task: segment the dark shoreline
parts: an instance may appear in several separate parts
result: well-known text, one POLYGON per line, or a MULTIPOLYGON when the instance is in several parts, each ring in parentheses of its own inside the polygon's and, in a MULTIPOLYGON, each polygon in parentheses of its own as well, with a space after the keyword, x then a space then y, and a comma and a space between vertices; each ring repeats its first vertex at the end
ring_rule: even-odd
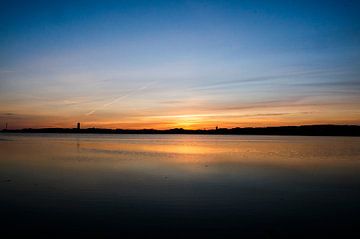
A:
POLYGON ((24 129, 8 130, 5 129, 0 132, 11 133, 65 133, 98 134, 187 134, 210 135, 287 135, 310 136, 360 136, 360 126, 356 125, 305 125, 301 126, 289 126, 267 127, 260 127, 252 128, 254 127, 238 128, 224 128, 204 130, 190 130, 179 128, 166 130, 146 129, 132 130, 134 129, 116 129, 94 128, 81 129, 73 128, 44 128, 36 129, 28 128, 24 129))

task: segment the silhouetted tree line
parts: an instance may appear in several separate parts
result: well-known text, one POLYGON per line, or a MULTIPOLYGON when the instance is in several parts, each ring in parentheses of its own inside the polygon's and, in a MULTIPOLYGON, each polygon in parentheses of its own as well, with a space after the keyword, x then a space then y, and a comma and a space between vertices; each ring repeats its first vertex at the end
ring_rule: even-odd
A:
POLYGON ((147 129, 115 129, 93 128, 82 129, 72 128, 46 128, 34 129, 30 128, 15 130, 2 130, 2 132, 17 133, 72 133, 105 134, 196 134, 219 135, 295 135, 318 136, 360 136, 360 126, 354 125, 305 125, 303 126, 290 126, 268 127, 261 127, 229 128, 231 129, 225 128, 202 130, 189 130, 181 128, 177 128, 165 130, 147 129))

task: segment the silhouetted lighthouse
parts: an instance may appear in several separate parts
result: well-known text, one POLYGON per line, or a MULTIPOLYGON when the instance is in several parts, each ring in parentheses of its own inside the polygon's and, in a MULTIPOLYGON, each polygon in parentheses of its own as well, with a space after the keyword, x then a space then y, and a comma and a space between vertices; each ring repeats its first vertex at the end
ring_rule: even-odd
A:
POLYGON ((78 122, 77 125, 77 130, 80 130, 80 122, 78 122))

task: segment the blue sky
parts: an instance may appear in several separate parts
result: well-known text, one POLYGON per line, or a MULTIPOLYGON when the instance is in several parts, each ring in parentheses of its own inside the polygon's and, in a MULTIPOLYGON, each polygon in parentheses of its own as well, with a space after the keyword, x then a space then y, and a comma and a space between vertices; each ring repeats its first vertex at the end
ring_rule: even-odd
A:
POLYGON ((0 13, 0 120, 16 127, 71 127, 77 120, 90 127, 135 128, 170 128, 175 127, 194 128, 211 127, 216 124, 226 127, 321 123, 360 123, 360 81, 359 76, 360 28, 359 3, 349 1, 89 1, 3 1, 0 13))

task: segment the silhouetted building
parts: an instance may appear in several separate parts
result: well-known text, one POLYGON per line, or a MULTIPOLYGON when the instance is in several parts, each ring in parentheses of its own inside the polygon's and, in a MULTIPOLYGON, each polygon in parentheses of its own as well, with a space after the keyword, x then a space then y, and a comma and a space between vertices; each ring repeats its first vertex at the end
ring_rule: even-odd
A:
POLYGON ((80 122, 78 122, 77 125, 77 130, 80 130, 80 122))
POLYGON ((216 126, 216 130, 218 130, 218 126, 216 126))

